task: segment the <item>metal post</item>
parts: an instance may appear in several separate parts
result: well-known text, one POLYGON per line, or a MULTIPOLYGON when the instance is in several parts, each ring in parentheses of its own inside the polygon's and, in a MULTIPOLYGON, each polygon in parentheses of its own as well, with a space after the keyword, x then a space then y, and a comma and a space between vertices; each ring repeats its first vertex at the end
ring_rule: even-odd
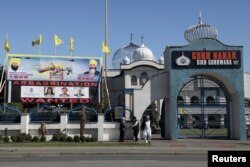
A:
MULTIPOLYGON (((108 0, 105 0, 105 45, 108 46, 108 0)), ((108 69, 108 54, 110 53, 105 52, 105 77, 107 77, 108 69)))
POLYGON ((200 127, 201 125, 202 136, 203 140, 205 137, 205 118, 204 113, 205 115, 204 111, 205 113, 204 108, 205 107, 204 104, 205 106, 204 101, 204 80, 203 76, 201 76, 200 80, 201 94, 200 101, 201 105, 200 103, 201 109, 201 123, 200 127))

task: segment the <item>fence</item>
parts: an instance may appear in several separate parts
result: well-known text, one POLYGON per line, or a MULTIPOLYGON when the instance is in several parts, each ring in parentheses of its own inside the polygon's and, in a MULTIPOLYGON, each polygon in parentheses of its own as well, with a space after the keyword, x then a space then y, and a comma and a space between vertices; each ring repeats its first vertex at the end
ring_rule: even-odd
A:
MULTIPOLYGON (((90 136, 94 137, 98 139, 98 141, 118 141, 119 139, 119 123, 115 122, 104 122, 104 117, 102 114, 98 114, 97 117, 98 122, 87 122, 85 126, 85 136, 90 136)), ((38 129, 40 128, 41 122, 30 122, 30 117, 27 113, 26 115, 21 115, 21 119, 20 123, 14 124, 12 123, 0 124, 0 136, 4 136, 6 132, 7 129, 7 132, 8 136, 15 135, 22 133, 31 134, 32 136, 37 135, 38 135, 38 129)), ((69 136, 79 135, 80 131, 80 124, 78 123, 72 123, 68 122, 68 115, 66 114, 61 114, 60 117, 60 122, 53 122, 47 123, 45 124, 48 131, 47 139, 50 140, 52 137, 52 135, 59 132, 67 134, 69 136)), ((132 129, 129 129, 126 136, 127 139, 133 139, 132 133, 132 129)))

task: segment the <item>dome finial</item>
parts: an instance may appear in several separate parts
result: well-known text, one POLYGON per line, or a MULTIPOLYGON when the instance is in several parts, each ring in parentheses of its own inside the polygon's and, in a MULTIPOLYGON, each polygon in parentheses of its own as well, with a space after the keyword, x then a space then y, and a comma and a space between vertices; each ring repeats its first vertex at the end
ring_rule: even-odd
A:
POLYGON ((199 23, 197 24, 202 24, 202 19, 201 12, 200 10, 199 17, 199 23))
POLYGON ((144 37, 142 33, 141 38, 141 45, 144 45, 144 37))
POLYGON ((131 33, 131 43, 133 43, 133 33, 131 33))

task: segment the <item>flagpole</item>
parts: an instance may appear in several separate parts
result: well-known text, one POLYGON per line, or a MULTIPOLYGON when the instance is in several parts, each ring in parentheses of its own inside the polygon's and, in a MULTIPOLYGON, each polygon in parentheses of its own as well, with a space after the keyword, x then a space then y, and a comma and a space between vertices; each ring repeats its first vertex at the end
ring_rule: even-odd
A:
POLYGON ((69 45, 70 56, 74 55, 73 54, 74 46, 74 37, 72 36, 70 36, 69 45))
POLYGON ((41 53, 41 43, 39 46, 39 56, 41 53))
MULTIPOLYGON (((8 54, 5 54, 4 62, 2 72, 0 84, 0 92, 1 92, 4 85, 4 75, 5 69, 6 55, 8 54)), ((6 42, 8 41, 8 32, 6 35, 5 44, 5 48, 6 46, 6 42)), ((5 49, 6 52, 6 47, 5 49)))
MULTIPOLYGON (((4 84, 4 79, 3 81, 4 77, 3 78, 4 74, 5 68, 6 57, 6 53, 5 55, 4 62, 2 72, 0 84, 0 93, 2 91, 2 87, 4 84)), ((6 40, 8 40, 8 33, 6 36, 6 40)), ((6 42, 6 41, 5 40, 5 42, 6 42)))
MULTIPOLYGON (((6 108, 6 93, 7 93, 7 70, 5 69, 5 71, 3 71, 5 73, 5 77, 4 77, 5 78, 5 81, 4 81, 4 113, 5 113, 5 108, 6 108), (6 71, 6 72, 5 72, 6 71)), ((7 52, 6 52, 6 55, 7 55, 7 52)), ((6 63, 5 61, 4 63, 6 63)))
MULTIPOLYGON (((105 45, 108 46, 108 0, 105 0, 105 45)), ((108 73, 107 75, 108 71, 108 54, 110 53, 105 52, 105 77, 107 77, 108 73)))
MULTIPOLYGON (((107 82, 106 78, 108 77, 108 58, 109 52, 105 52, 105 76, 104 78, 105 88, 108 101, 108 105, 111 110, 110 98, 109 100, 109 94, 107 82)), ((105 0, 105 46, 109 46, 108 43, 108 0, 105 0)))
POLYGON ((5 64, 6 60, 6 56, 5 54, 4 62, 2 70, 1 80, 0 85, 0 91, 1 93, 4 86, 5 82, 4 74, 5 72, 5 67, 6 69, 5 64))
MULTIPOLYGON (((4 69, 3 73, 5 73, 4 81, 5 79, 4 84, 4 112, 5 114, 6 106, 6 100, 7 86, 7 71, 8 70, 4 69)), ((5 56, 5 60, 4 65, 6 64, 6 58, 8 51, 9 50, 5 50, 6 52, 5 56)), ((6 37, 7 39, 8 44, 9 42, 8 37, 8 33, 7 33, 6 37)))
POLYGON ((42 36, 41 38, 41 33, 39 33, 39 49, 38 47, 39 51, 39 55, 41 54, 41 50, 42 38, 41 40, 42 36))
POLYGON ((55 56, 56 54, 56 43, 55 45, 55 56))

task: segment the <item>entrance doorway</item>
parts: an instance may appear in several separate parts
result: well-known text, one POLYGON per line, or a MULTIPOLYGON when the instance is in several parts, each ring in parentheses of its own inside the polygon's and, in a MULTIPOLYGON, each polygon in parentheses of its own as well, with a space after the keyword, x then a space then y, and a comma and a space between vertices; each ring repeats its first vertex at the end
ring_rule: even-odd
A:
POLYGON ((160 99, 155 101, 148 106, 144 112, 140 120, 140 125, 142 125, 143 118, 144 120, 146 116, 149 116, 150 120, 151 129, 152 133, 152 137, 151 138, 152 140, 157 139, 162 139, 161 134, 160 122, 161 114, 161 110, 163 99, 160 99))
POLYGON ((208 138, 224 139, 229 138, 229 111, 230 113, 227 99, 226 94, 220 85, 219 85, 214 81, 204 76, 199 75, 193 78, 183 86, 178 95, 177 100, 177 107, 178 129, 178 138, 201 138, 203 139, 208 138))

